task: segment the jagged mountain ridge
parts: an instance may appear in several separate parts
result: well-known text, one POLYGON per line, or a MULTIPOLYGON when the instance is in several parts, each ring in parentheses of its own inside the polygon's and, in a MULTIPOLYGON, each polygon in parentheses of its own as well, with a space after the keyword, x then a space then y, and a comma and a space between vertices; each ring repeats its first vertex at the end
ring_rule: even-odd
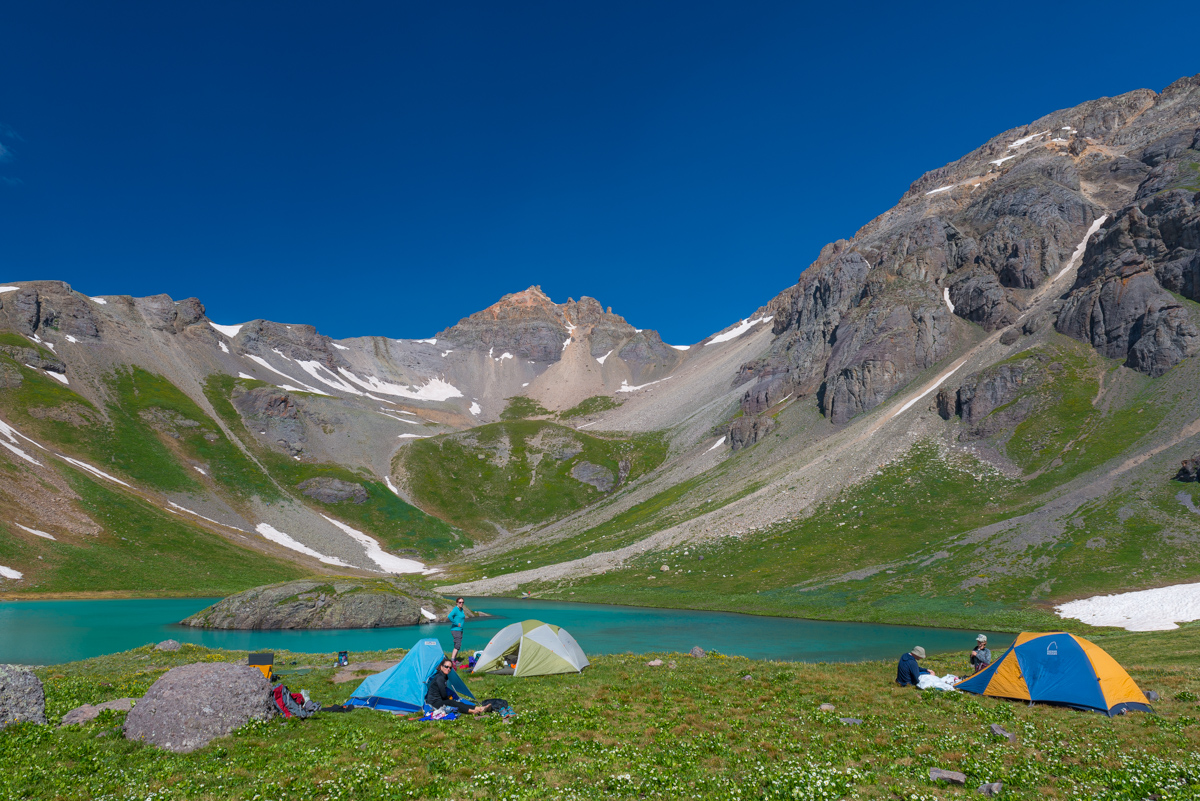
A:
MULTIPOLYGON (((582 536, 603 570, 625 563, 636 551, 607 556, 612 536, 649 537, 636 548, 770 526, 803 512, 907 452, 915 431, 963 449, 1013 475, 1060 471, 1064 487, 1085 479, 1021 455, 1018 429, 1065 398, 1056 366, 1064 358, 1082 360, 1072 376, 1100 375, 1102 364, 1056 340, 1059 332, 1095 348, 1095 359, 1120 359, 1128 373, 1187 384, 1195 350, 1196 218, 1197 78, 1188 78, 1157 94, 1146 90, 1090 102, 1000 135, 958 161, 918 179, 895 207, 862 228, 854 239, 829 244, 798 281, 744 321, 685 350, 665 345, 587 297, 556 305, 536 287, 507 297, 425 341, 365 337, 333 342, 310 327, 263 322, 213 328, 197 300, 107 298, 99 304, 53 284, 27 284, 0 296, 0 317, 14 331, 55 343, 61 356, 35 353, 42 375, 61 364, 71 382, 101 406, 106 398, 102 376, 131 363, 169 379, 253 453, 263 449, 300 462, 344 464, 386 481, 420 506, 405 477, 405 441, 496 421, 508 397, 527 395, 555 412, 599 394, 620 404, 554 423, 592 433, 665 431, 671 452, 662 466, 555 520, 504 521, 513 534, 475 544, 451 569, 469 576, 475 564, 517 548, 539 548, 542 561, 562 558, 556 544, 582 536), (245 435, 215 409, 206 381, 239 373, 264 382, 230 389, 245 435), (921 416, 901 437, 903 411, 921 416), (100 345, 89 357, 75 352, 85 341, 100 345), (795 486, 796 503, 780 501, 795 486)), ((1092 393, 1108 407, 1137 383, 1121 371, 1092 393)), ((246 530, 274 512, 260 508, 209 512, 246 530)), ((1188 437, 1171 433, 1133 459, 1167 458, 1188 437)), ((514 455, 505 445, 467 454, 497 466, 514 455)), ((322 546, 339 532, 314 533, 295 536, 322 546)))

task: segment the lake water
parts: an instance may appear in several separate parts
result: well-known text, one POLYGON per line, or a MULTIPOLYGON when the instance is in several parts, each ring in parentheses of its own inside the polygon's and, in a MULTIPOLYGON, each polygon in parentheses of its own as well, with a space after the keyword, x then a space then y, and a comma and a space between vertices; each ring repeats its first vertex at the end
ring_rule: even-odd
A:
MULTIPOLYGON (((690 650, 694 645, 732 655, 810 662, 839 662, 895 658, 919 644, 930 653, 961 651, 965 660, 979 632, 859 623, 844 623, 726 613, 511 599, 470 598, 467 606, 497 617, 467 621, 463 648, 482 649, 493 634, 509 623, 532 618, 560 625, 572 634, 588 654, 690 650)), ((321 631, 251 631, 205 630, 177 625, 178 621, 220 599, 187 599, 34 601, 0 602, 0 663, 55 664, 117 652, 170 638, 206 646, 242 650, 284 650, 331 654, 340 650, 359 651, 411 646, 418 639, 436 635, 448 651, 452 644, 448 625, 321 631)), ((993 652, 1012 641, 1013 635, 988 632, 993 652)))

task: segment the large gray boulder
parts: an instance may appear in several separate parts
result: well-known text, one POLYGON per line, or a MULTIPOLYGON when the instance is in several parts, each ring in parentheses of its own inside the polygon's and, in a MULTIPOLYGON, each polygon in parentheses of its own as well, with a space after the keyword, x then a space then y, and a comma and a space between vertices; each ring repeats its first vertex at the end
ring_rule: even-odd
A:
POLYGON ((252 720, 266 720, 276 713, 269 683, 260 670, 249 666, 218 663, 187 665, 172 669, 157 680, 126 716, 123 730, 126 738, 143 742, 178 753, 186 753, 202 747, 252 720))
POLYGON ((421 610, 425 609, 441 621, 446 621, 452 602, 428 590, 398 578, 374 579, 339 578, 326 581, 311 579, 257 587, 229 597, 181 622, 185 625, 208 628, 233 629, 328 629, 385 627, 415 625, 426 620, 421 610))
POLYGON ((14 665, 0 665, 0 730, 13 723, 28 722, 46 725, 44 689, 39 678, 30 671, 14 665))

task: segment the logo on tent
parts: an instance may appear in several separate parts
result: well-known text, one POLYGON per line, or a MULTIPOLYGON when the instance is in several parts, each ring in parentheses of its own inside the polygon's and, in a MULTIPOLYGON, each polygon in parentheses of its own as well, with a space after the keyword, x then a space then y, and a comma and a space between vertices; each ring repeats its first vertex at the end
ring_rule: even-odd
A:
POLYGON ((1046 652, 1048 656, 1058 656, 1057 642, 1053 640, 1047 647, 1046 652))

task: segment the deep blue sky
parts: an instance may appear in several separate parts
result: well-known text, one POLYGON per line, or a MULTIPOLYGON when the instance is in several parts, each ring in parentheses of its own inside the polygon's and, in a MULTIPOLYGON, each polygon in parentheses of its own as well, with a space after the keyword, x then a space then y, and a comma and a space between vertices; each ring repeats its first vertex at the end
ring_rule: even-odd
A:
POLYGON ((692 343, 746 315, 794 282, 825 242, 846 236, 894 203, 912 181, 1006 129, 1095 97, 1164 85, 1200 70, 1200 53, 1171 31, 1198 23, 1193 3, 1130 3, 929 4, 632 2, 66 3, 41 0, 5 4, 0 35, 0 281, 61 278, 88 294, 199 296, 218 323, 260 318, 311 323, 334 337, 374 334, 424 338, 508 293, 538 283, 556 302, 587 294, 675 344, 692 343))

